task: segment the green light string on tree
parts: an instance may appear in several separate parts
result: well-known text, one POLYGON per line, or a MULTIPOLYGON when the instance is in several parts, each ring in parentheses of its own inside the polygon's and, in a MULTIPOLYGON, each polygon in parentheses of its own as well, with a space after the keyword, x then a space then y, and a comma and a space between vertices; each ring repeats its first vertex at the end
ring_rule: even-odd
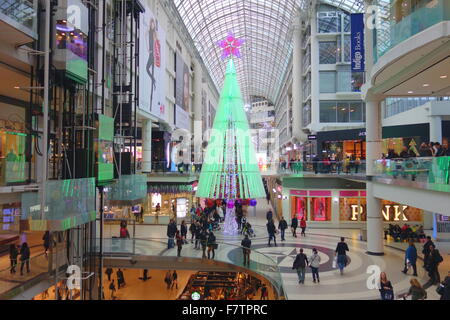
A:
MULTIPOLYGON (((230 58, 227 64, 225 77, 215 118, 213 124, 212 131, 199 179, 196 196, 209 199, 227 199, 227 216, 234 217, 234 201, 238 199, 251 199, 265 197, 265 192, 256 158, 256 154, 251 140, 248 122, 244 109, 244 104, 238 82, 234 61, 230 58)), ((230 55, 240 56, 239 47, 243 41, 229 34, 226 40, 219 43, 223 50, 224 59, 230 55)), ((230 226, 225 221, 225 229, 232 233, 238 230, 235 218, 229 220, 230 226)))

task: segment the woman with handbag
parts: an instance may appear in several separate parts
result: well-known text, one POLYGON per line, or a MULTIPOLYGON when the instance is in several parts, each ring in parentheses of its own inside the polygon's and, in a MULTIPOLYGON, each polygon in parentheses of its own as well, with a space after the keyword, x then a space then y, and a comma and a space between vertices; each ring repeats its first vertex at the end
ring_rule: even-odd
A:
POLYGON ((380 289, 379 289, 382 301, 383 300, 394 300, 394 294, 393 287, 390 281, 388 280, 385 272, 381 272, 380 277, 380 289))

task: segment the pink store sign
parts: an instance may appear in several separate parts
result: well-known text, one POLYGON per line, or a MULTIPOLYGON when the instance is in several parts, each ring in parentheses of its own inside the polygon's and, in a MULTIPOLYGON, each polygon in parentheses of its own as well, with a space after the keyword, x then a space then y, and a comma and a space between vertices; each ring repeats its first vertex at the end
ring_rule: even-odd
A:
POLYGON ((358 191, 340 191, 339 194, 340 197, 358 197, 359 193, 358 191))
POLYGON ((309 194, 309 196, 316 197, 328 197, 326 196, 330 197, 331 195, 331 191, 311 191, 310 189, 309 194))
POLYGON ((292 195, 303 196, 307 196, 307 191, 303 190, 291 190, 290 193, 292 195))
POLYGON ((366 197, 366 191, 360 191, 360 196, 362 197, 366 197))

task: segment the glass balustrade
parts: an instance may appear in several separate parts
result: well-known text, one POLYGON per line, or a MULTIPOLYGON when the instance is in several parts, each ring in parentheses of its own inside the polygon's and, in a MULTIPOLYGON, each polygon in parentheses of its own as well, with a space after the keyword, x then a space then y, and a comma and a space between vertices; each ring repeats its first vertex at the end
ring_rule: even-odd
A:
POLYGON ((391 179, 405 180, 426 183, 432 185, 450 186, 449 173, 450 161, 450 157, 447 156, 443 157, 420 157, 404 159, 386 159, 376 160, 374 164, 374 168, 376 176, 391 179))
MULTIPOLYGON (((270 281, 278 292, 279 296, 285 296, 283 288, 282 279, 277 264, 272 258, 252 249, 250 256, 250 264, 248 267, 243 265, 243 249, 241 246, 222 242, 217 242, 214 260, 235 265, 243 268, 247 268, 263 276, 270 281)), ((177 257, 177 248, 167 249, 168 245, 168 238, 163 238, 141 239, 103 238, 102 249, 103 256, 119 256, 128 255, 177 257)), ((197 258, 202 259, 202 250, 195 250, 192 245, 184 245, 181 253, 181 257, 197 258)), ((96 239, 96 247, 95 251, 99 253, 100 243, 100 239, 96 239)))

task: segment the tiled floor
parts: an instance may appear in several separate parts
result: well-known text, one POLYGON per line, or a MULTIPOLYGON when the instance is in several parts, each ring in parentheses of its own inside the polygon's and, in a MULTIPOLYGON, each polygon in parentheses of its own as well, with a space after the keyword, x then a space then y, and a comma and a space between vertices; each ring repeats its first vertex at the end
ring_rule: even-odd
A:
MULTIPOLYGON (((278 235, 277 246, 268 247, 265 223, 265 213, 268 207, 265 202, 257 205, 256 216, 253 215, 253 209, 249 213, 249 221, 254 226, 257 237, 252 239, 252 248, 270 257, 276 261, 281 272, 283 286, 288 299, 299 299, 303 300, 318 299, 379 299, 379 293, 377 289, 368 289, 368 282, 371 276, 370 269, 378 267, 380 271, 386 272, 394 287, 395 295, 405 293, 409 287, 409 281, 412 276, 401 273, 403 267, 404 251, 386 245, 383 257, 366 255, 366 243, 358 240, 358 230, 344 229, 308 229, 306 237, 293 238, 289 231, 286 235, 286 242, 281 242, 278 235), (291 268, 296 253, 299 248, 304 248, 306 255, 311 253, 312 248, 317 248, 322 258, 320 270, 321 284, 316 284, 312 282, 310 270, 307 271, 305 284, 299 285, 297 275, 291 268), (337 242, 341 236, 348 238, 347 242, 350 249, 349 256, 351 261, 345 270, 344 275, 340 275, 338 270, 331 267, 337 242)), ((160 250, 162 255, 175 255, 175 249, 165 250, 166 234, 166 226, 136 225, 135 236, 139 238, 161 238, 160 250)), ((236 245, 240 244, 242 236, 226 236, 216 231, 217 241, 236 245)), ((446 261, 441 265, 441 275, 447 274, 449 261, 447 247, 443 246, 440 250, 446 261)), ((201 251, 194 250, 192 244, 183 246, 182 255, 187 256, 201 256, 201 251)), ((421 266, 421 261, 418 261, 418 278, 423 285, 429 279, 421 266)), ((429 287, 428 292, 428 299, 438 299, 439 297, 435 292, 435 287, 429 287)), ((222 261, 231 260, 231 253, 222 251, 219 257, 222 261)), ((113 234, 118 233, 118 227, 110 225, 108 233, 113 234)), ((141 244, 141 251, 144 255, 148 248, 141 244)), ((417 251, 421 252, 420 244, 417 251)), ((256 260, 256 255, 251 254, 256 260)), ((230 246, 230 251, 234 249, 230 246)))

